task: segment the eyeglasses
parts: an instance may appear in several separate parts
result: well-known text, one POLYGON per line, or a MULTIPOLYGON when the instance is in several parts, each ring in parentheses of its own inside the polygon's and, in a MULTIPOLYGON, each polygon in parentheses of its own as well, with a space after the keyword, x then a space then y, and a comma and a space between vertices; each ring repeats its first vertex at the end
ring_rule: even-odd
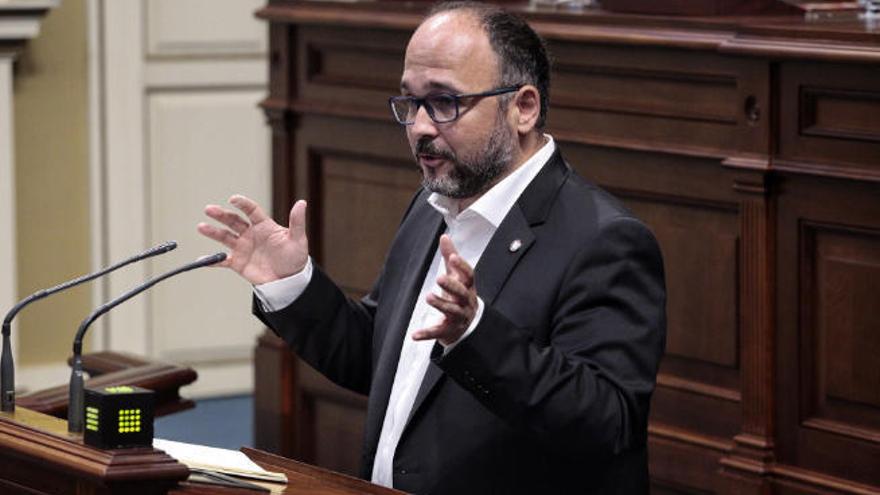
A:
POLYGON ((444 93, 432 94, 422 98, 407 96, 394 96, 389 98, 389 104, 396 120, 403 125, 412 125, 420 107, 423 106, 434 123, 447 123, 456 120, 460 114, 460 99, 495 96, 517 91, 523 86, 519 85, 489 90, 484 92, 464 94, 450 94, 444 93))

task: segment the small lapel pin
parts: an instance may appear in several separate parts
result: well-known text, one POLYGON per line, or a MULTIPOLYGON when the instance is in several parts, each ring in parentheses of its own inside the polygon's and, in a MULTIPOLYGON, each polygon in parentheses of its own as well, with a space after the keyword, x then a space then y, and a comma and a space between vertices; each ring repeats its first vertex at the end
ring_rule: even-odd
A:
POLYGON ((512 254, 513 253, 517 251, 521 248, 522 244, 522 241, 518 239, 514 239, 510 244, 509 246, 509 250, 512 254))

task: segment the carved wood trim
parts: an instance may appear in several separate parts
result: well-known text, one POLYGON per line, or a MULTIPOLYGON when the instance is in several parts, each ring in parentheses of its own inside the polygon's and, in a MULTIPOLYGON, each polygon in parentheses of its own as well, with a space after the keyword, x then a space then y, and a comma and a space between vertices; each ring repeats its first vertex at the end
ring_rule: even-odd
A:
POLYGON ((683 391, 711 397, 731 402, 741 402, 742 397, 740 391, 712 385, 671 375, 660 373, 657 378, 657 385, 664 387, 683 391))
POLYGON ((775 59, 787 59, 853 63, 868 64, 875 64, 880 63, 880 51, 876 46, 867 44, 863 45, 844 43, 789 40, 758 37, 744 37, 736 36, 722 42, 719 46, 718 51, 723 54, 761 57, 775 59))
POLYGON ((304 63, 306 70, 305 76, 307 81, 327 85, 339 86, 347 88, 388 91, 388 75, 382 74, 359 73, 346 77, 335 75, 329 75, 322 73, 323 63, 323 54, 330 50, 345 50, 357 53, 385 55, 390 58, 402 59, 405 54, 402 50, 380 45, 346 43, 339 41, 330 41, 326 40, 320 41, 311 40, 305 43, 305 49, 306 59, 304 63))
POLYGON ((820 98, 834 98, 840 100, 870 101, 880 107, 880 92, 871 92, 804 86, 800 86, 799 91, 799 131, 802 135, 829 138, 848 141, 854 140, 875 143, 880 143, 880 128, 875 132, 862 132, 821 126, 817 121, 817 109, 820 98))
POLYGON ((867 168, 843 163, 830 164, 814 163, 803 161, 786 160, 774 159, 772 168, 778 171, 801 175, 842 179, 851 179, 875 183, 880 182, 880 170, 867 168))
POLYGON ((841 422, 832 420, 817 418, 811 418, 803 421, 802 424, 805 427, 827 432, 873 443, 880 444, 880 431, 855 426, 841 422))
MULTIPOLYGON (((740 434, 734 437, 735 449, 721 460, 721 464, 741 476, 767 476, 774 457, 775 413, 775 305, 775 209, 769 197, 768 174, 759 172, 746 175, 734 180, 734 189, 743 194, 740 212, 741 247, 740 256, 742 267, 740 274, 740 305, 742 361, 741 371, 743 415, 740 434)), ((757 485, 762 484, 759 480, 752 480, 757 485)))
MULTIPOLYGON (((736 77, 729 75, 641 69, 586 65, 569 62, 561 62, 554 64, 555 73, 584 74, 651 81, 666 81, 681 84, 687 83, 694 84, 736 87, 737 82, 736 77)), ((728 125, 737 125, 737 120, 734 116, 728 117, 690 110, 681 106, 674 111, 646 106, 640 106, 630 103, 625 107, 621 107, 620 102, 597 102, 594 98, 587 102, 581 99, 553 96, 553 108, 564 108, 576 110, 588 110, 627 115, 666 118, 670 119, 728 125)))
POLYGON ((607 190, 617 196, 621 197, 644 200, 680 206, 687 206, 720 211, 728 213, 737 213, 739 210, 739 204, 728 202, 697 197, 658 193, 645 190, 639 190, 617 187, 606 187, 607 190))
POLYGON ((818 487, 829 490, 834 490, 845 494, 860 495, 876 495, 880 490, 880 486, 874 486, 858 483, 848 480, 820 474, 814 471, 807 470, 788 465, 779 464, 772 466, 772 474, 777 478, 784 480, 790 480, 802 483, 811 487, 818 487))
POLYGON ((650 435, 655 437, 668 439, 712 450, 723 453, 729 452, 734 446, 734 442, 728 439, 720 438, 702 434, 694 431, 663 424, 657 422, 653 422, 649 424, 648 430, 650 435))
MULTIPOLYGON (((162 416, 192 408, 196 405, 192 400, 180 398, 179 388, 192 383, 197 379, 197 372, 189 367, 157 362, 152 362, 131 354, 122 354, 111 352, 101 352, 83 356, 85 370, 94 377, 86 381, 86 386, 100 387, 118 385, 134 385, 153 390, 156 395, 155 416, 162 416)), ((60 418, 66 418, 69 396, 68 385, 62 385, 21 396, 17 400, 17 405, 60 418)))
MULTIPOLYGON (((734 156, 725 158, 722 162, 722 165, 728 168, 761 172, 767 171, 771 169, 771 163, 767 157, 734 156)), ((742 182, 737 182, 733 185, 735 190, 741 190, 737 188, 742 182)))
MULTIPOLYGON (((683 146, 672 146, 662 143, 654 143, 646 144, 644 141, 599 137, 573 131, 550 129, 549 131, 557 142, 647 152, 716 160, 731 168, 755 169, 757 164, 767 164, 767 159, 759 159, 731 157, 728 150, 683 146)), ((272 117, 277 112, 289 112, 291 120, 298 115, 326 116, 374 121, 389 122, 392 118, 389 110, 377 110, 376 106, 361 106, 328 102, 301 100, 286 102, 273 98, 267 98, 260 103, 266 111, 274 130, 276 125, 280 126, 283 121, 280 117, 272 117), (278 124, 273 124, 277 120, 278 124)), ((287 126, 294 126, 288 122, 287 126)))

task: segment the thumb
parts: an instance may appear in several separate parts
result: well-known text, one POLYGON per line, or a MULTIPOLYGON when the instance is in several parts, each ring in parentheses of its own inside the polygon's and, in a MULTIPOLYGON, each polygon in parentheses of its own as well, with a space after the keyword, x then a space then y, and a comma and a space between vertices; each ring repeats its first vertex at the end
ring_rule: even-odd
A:
POLYGON ((290 211, 289 218, 289 237, 295 240, 305 238, 306 234, 305 230, 306 220, 306 212, 307 204, 305 200, 297 200, 290 211))

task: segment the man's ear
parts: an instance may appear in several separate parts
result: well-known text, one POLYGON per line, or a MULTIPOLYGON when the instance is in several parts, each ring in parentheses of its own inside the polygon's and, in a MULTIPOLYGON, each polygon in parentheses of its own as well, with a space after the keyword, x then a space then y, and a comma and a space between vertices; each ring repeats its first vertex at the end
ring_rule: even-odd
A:
POLYGON ((520 134, 526 134, 532 131, 535 127, 539 117, 541 101, 539 92, 535 86, 529 85, 525 85, 516 94, 514 103, 517 109, 517 129, 520 134))

